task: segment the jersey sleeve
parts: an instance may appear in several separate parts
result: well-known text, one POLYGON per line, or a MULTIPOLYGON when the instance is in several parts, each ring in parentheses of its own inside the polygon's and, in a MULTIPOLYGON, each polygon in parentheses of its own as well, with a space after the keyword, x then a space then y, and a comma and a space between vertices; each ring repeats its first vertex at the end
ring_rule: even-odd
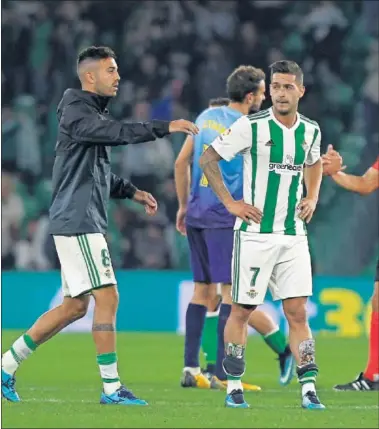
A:
POLYGON ((379 170, 379 156, 378 156, 375 163, 372 165, 372 169, 373 168, 377 170, 379 170))
POLYGON ((321 132, 319 128, 316 128, 314 137, 314 141, 313 141, 309 152, 305 161, 306 165, 310 166, 314 164, 320 159, 321 155, 320 151, 321 143, 321 132))
POLYGON ((226 161, 230 161, 239 153, 241 153, 250 148, 252 143, 252 130, 250 122, 248 118, 243 116, 236 121, 236 122, 213 141, 211 145, 220 156, 226 161))

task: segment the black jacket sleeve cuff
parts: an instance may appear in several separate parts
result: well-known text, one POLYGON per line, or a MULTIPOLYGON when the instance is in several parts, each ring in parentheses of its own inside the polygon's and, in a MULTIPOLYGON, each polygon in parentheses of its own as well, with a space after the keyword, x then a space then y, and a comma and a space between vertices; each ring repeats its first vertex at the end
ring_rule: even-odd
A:
POLYGON ((134 196, 137 190, 137 186, 136 188, 131 182, 129 182, 125 185, 124 192, 125 198, 132 199, 133 199, 134 196))
POLYGON ((170 122, 169 121, 153 120, 152 123, 152 130, 155 135, 159 138, 163 137, 166 135, 170 134, 169 130, 169 126, 170 122))

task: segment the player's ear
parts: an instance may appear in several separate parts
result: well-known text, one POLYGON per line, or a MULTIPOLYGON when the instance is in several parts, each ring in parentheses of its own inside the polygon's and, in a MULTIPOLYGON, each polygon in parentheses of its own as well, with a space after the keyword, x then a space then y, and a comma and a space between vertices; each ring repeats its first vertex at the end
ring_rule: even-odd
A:
POLYGON ((299 89, 300 93, 300 98, 302 98, 304 96, 305 92, 305 88, 302 84, 299 89))
POLYGON ((247 93, 243 101, 247 104, 250 104, 252 102, 254 95, 252 92, 248 92, 250 93, 247 93))
POLYGON ((86 79, 88 83, 93 84, 94 84, 96 79, 95 77, 95 73, 92 71, 87 71, 85 74, 86 79))

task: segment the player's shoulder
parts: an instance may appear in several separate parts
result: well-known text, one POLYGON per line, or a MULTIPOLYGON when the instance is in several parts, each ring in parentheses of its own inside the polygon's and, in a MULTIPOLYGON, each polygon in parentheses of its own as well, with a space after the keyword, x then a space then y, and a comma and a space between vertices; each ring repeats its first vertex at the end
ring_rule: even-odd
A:
POLYGON ((200 121, 214 118, 221 114, 223 111, 223 106, 218 106, 216 107, 209 107, 202 111, 198 116, 196 120, 196 121, 200 121))
POLYGON ((269 119, 270 117, 270 109, 265 109, 253 114, 250 114, 245 116, 247 120, 251 123, 259 121, 265 121, 269 119))
POLYGON ((300 113, 299 114, 300 121, 301 121, 308 125, 311 125, 320 130, 320 127, 317 121, 311 119, 304 115, 300 113))

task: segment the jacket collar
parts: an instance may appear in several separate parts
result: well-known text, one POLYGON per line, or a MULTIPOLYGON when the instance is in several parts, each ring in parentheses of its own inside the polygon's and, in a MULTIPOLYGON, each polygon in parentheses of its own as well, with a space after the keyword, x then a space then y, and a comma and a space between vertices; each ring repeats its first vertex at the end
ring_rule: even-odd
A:
POLYGON ((98 95, 98 94, 87 91, 81 90, 75 90, 77 91, 77 95, 89 104, 96 108, 102 112, 107 111, 106 107, 109 102, 111 97, 107 97, 98 95))

